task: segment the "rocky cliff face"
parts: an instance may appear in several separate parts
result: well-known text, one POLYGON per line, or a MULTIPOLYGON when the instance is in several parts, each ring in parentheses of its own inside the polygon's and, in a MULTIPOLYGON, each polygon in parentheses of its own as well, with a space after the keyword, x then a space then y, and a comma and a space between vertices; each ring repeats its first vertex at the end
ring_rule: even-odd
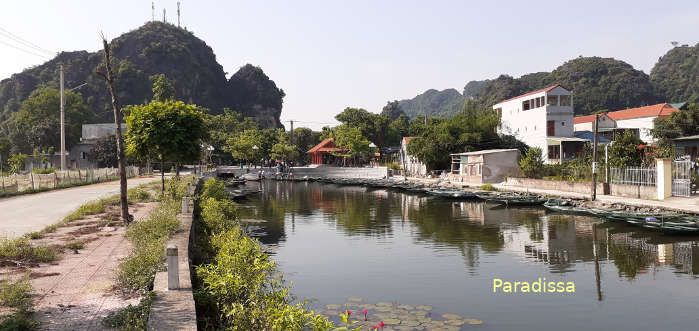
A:
MULTIPOLYGON (((213 50, 203 41, 187 30, 163 22, 150 22, 137 29, 126 33, 114 39, 110 44, 116 59, 114 66, 120 103, 124 105, 148 102, 152 97, 150 75, 165 74, 174 86, 176 98, 186 102, 209 108, 212 114, 221 113, 225 107, 259 119, 261 126, 267 128, 280 126, 279 117, 281 112, 283 93, 266 75, 241 75, 248 78, 243 84, 236 84, 236 79, 227 80, 223 68, 217 61, 213 50), (244 99, 245 103, 238 103, 239 99, 244 99)), ((103 52, 74 51, 61 53, 55 58, 43 64, 26 70, 0 82, 0 123, 18 110, 21 103, 36 87, 43 86, 58 88, 58 66, 63 63, 65 74, 65 81, 68 88, 88 83, 75 92, 81 93, 90 111, 94 112, 96 121, 110 121, 110 102, 103 80, 94 73, 102 66, 103 52)))

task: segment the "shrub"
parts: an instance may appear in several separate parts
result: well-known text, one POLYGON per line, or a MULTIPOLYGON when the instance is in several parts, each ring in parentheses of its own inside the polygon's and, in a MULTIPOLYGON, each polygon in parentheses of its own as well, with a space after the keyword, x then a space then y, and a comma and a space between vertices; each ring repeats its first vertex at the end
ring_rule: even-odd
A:
POLYGON ((209 233, 218 233, 224 231, 233 225, 236 218, 236 203, 228 200, 218 200, 214 198, 208 198, 200 203, 201 209, 201 218, 209 233))
POLYGON ((519 165, 519 169, 525 177, 534 178, 540 178, 542 169, 544 164, 542 156, 542 152, 540 148, 535 147, 528 150, 525 157, 520 160, 519 165))
POLYGON ((492 184, 488 183, 487 184, 481 185, 480 188, 481 190, 488 191, 495 191, 495 189, 492 184))
POLYGON ((30 330, 35 329, 39 323, 32 319, 33 309, 33 305, 31 296, 32 288, 28 275, 15 281, 7 280, 0 282, 0 302, 3 306, 11 309, 12 313, 8 315, 0 316, 0 330, 30 330))
POLYGON ((38 262, 49 262, 56 259, 56 251, 51 248, 43 246, 35 246, 31 244, 27 238, 22 237, 15 239, 4 239, 0 240, 0 258, 23 261, 38 262))
POLYGON ((35 174, 51 174, 56 172, 56 169, 52 167, 50 168, 35 168, 31 171, 35 174))
POLYGON ((219 200, 225 200, 229 199, 229 195, 225 187, 225 182, 217 180, 213 178, 209 178, 203 185, 201 192, 201 199, 204 200, 208 198, 213 198, 219 200))
POLYGON ((118 268, 116 280, 118 285, 127 291, 138 293, 144 293, 151 288, 156 272, 164 270, 164 265, 163 263, 165 256, 164 248, 165 240, 158 240, 139 247, 134 247, 131 253, 125 260, 121 262, 118 268))

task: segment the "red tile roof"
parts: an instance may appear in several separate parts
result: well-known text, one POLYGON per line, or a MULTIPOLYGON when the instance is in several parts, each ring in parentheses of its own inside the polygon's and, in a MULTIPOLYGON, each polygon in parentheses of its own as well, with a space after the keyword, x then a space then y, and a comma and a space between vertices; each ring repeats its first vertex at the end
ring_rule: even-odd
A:
POLYGON ((314 153, 320 151, 329 151, 332 149, 337 147, 335 143, 333 138, 327 138, 314 147, 308 151, 306 152, 309 153, 314 153))
POLYGON ((506 102, 523 97, 543 92, 548 92, 552 90, 557 87, 565 88, 560 85, 556 84, 548 87, 533 91, 514 97, 504 100, 498 103, 498 104, 506 102))
POLYGON ((680 110, 676 108, 673 108, 670 104, 666 103, 659 104, 648 106, 633 108, 617 111, 606 113, 609 117, 616 121, 621 120, 637 118, 659 116, 667 116, 676 111, 680 110))
MULTIPOLYGON (((673 107, 668 102, 649 106, 633 108, 618 111, 603 113, 615 121, 620 120, 658 116, 668 116, 674 112, 679 111, 679 109, 673 107)), ((588 123, 594 121, 594 114, 592 115, 578 116, 574 118, 574 124, 588 123)))
POLYGON ((408 143, 412 140, 416 138, 417 137, 403 137, 403 141, 407 144, 408 143))

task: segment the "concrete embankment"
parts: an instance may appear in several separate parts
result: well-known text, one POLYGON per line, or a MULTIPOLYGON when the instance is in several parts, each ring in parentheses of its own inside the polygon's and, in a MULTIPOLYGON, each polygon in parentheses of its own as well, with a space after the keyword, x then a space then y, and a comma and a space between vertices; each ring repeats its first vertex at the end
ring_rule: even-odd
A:
MULTIPOLYGON (((305 176, 311 177, 324 178, 356 178, 379 179, 388 177, 388 167, 292 167, 292 172, 296 178, 301 178, 305 176)), ((251 168, 229 167, 220 167, 216 170, 219 175, 224 174, 233 174, 237 176, 243 175, 247 173, 256 173, 263 169, 268 178, 277 171, 273 168, 251 168)))

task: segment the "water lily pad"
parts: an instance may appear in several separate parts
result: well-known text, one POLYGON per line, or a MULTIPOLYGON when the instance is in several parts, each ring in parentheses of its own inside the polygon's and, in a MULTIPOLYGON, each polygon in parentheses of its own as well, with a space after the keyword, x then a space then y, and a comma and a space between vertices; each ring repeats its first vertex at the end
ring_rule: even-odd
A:
POLYGON ((420 305, 416 306, 416 309, 428 311, 431 311, 432 310, 432 306, 423 305, 420 305))
POLYGON ((332 317, 341 315, 340 314, 340 312, 335 310, 328 310, 324 312, 324 315, 328 316, 332 316, 332 317))
POLYGON ((460 315, 454 314, 443 314, 442 317, 448 320, 461 319, 462 317, 460 315))
POLYGON ((368 309, 370 310, 378 308, 377 307, 376 305, 372 304, 364 304, 359 307, 363 308, 368 309))
POLYGON ((360 305, 357 303, 351 302, 347 302, 349 303, 345 303, 344 306, 350 308, 358 308, 360 305))
POLYGON ((415 320, 403 320, 401 323, 401 325, 410 326, 408 327, 413 327, 417 326, 421 324, 419 321, 415 320))
POLYGON ((348 301, 351 302, 361 302, 364 300, 361 298, 357 298, 352 297, 348 298, 348 301))
POLYGON ((463 320, 470 325, 480 325, 484 323, 482 320, 476 319, 472 319, 468 318, 463 320))
POLYGON ((383 321, 386 325, 397 325, 401 323, 401 320, 397 319, 390 318, 383 321))
POLYGON ((380 302, 376 303, 376 306, 379 307, 392 307, 393 305, 392 303, 388 302, 380 302))
POLYGON ((425 311, 413 310, 414 311, 410 311, 409 313, 416 316, 427 316, 428 314, 429 313, 425 311))
POLYGON ((325 306, 327 307, 325 308, 332 310, 340 309, 343 306, 336 304, 329 304, 325 306))
POLYGON ((444 323, 455 326, 459 326, 464 324, 467 323, 463 320, 457 319, 451 319, 453 320, 448 320, 444 323))
POLYGON ((398 308, 407 310, 411 310, 416 309, 412 306, 408 305, 399 305, 398 308))
POLYGON ((383 312, 387 312, 392 311, 392 308, 391 307, 383 306, 379 306, 375 309, 378 311, 383 312))

